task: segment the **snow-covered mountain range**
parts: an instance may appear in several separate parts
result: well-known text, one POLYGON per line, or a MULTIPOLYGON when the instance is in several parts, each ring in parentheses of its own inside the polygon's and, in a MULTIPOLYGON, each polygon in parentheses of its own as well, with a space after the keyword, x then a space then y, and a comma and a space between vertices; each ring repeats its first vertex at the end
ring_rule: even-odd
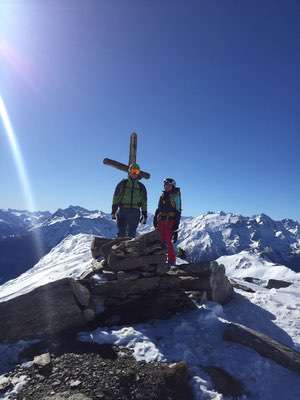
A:
POLYGON ((91 234, 106 237, 115 237, 117 232, 116 225, 109 214, 96 210, 90 210, 77 206, 70 206, 65 209, 59 209, 51 215, 45 220, 30 229, 33 232, 37 232, 42 238, 46 246, 51 248, 53 247, 68 235, 74 235, 81 233, 91 234))
POLYGON ((45 220, 51 216, 51 213, 47 211, 29 212, 25 210, 17 210, 13 209, 1 210, 0 208, 0 239, 3 239, 7 237, 13 236, 24 233, 31 228, 45 220))
POLYGON ((246 217, 237 214, 220 212, 216 213, 210 212, 194 218, 188 218, 182 221, 180 229, 179 239, 180 247, 184 248, 190 260, 214 260, 221 256, 236 254, 244 250, 251 250, 271 261, 275 263, 286 265, 295 270, 300 270, 300 226, 299 222, 288 219, 276 221, 264 214, 251 217, 246 217))
MULTIPOLYGON (((300 271, 300 226, 299 222, 288 219, 276 221, 264 214, 251 217, 247 217, 237 214, 220 212, 216 213, 209 212, 197 217, 183 217, 181 223, 178 244, 180 248, 184 249, 188 258, 193 261, 208 260, 213 260, 222 256, 238 254, 245 250, 255 254, 267 261, 284 265, 296 271, 300 271)), ((89 234, 107 237, 115 237, 117 231, 115 221, 112 221, 110 214, 95 210, 90 210, 77 206, 70 206, 65 209, 58 209, 55 213, 43 212, 31 213, 23 211, 11 210, 0 210, 0 278, 2 282, 12 278, 32 267, 39 259, 69 235, 89 234), (40 244, 39 255, 35 250, 37 237, 40 244)), ((139 227, 139 232, 146 232, 152 229, 153 216, 149 214, 148 223, 139 227)))
POLYGON ((116 225, 109 215, 99 211, 90 211, 78 206, 71 206, 65 209, 59 209, 52 214, 47 212, 36 213, 42 217, 37 218, 35 214, 12 211, 5 211, 6 221, 13 221, 10 225, 10 236, 4 235, 0 239, 0 282, 4 282, 16 276, 30 268, 44 255, 46 254, 63 239, 69 235, 75 235, 79 233, 91 234, 100 236, 113 237, 116 235, 116 225))

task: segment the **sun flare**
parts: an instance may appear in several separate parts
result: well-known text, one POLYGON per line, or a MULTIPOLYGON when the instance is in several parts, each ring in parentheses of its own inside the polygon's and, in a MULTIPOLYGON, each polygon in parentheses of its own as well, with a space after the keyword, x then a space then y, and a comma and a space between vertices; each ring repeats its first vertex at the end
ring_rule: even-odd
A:
MULTIPOLYGON (((22 189, 25 198, 27 209, 32 212, 35 211, 35 203, 26 169, 22 154, 8 114, 7 109, 3 100, 2 96, 0 96, 0 118, 4 127, 4 131, 8 139, 14 160, 22 189)), ((42 241, 37 230, 34 234, 34 238, 37 254, 42 254, 42 241)))
POLYGON ((11 123, 5 104, 1 96, 0 97, 0 117, 2 121, 4 128, 4 132, 6 133, 11 149, 16 166, 18 174, 23 191, 24 195, 26 199, 27 206, 30 211, 34 211, 35 207, 34 205, 34 201, 25 165, 19 145, 11 123))

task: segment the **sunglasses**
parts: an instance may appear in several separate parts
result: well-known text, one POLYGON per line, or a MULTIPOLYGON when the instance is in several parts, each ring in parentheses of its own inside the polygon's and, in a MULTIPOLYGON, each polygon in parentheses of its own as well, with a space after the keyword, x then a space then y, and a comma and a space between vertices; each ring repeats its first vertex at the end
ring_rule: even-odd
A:
POLYGON ((140 170, 138 169, 132 168, 130 171, 130 173, 136 175, 140 174, 140 170))

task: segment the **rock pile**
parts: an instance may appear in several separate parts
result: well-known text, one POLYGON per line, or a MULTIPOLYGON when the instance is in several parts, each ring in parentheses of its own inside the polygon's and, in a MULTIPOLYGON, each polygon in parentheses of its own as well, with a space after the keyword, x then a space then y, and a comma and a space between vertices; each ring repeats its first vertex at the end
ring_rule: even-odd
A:
POLYGON ((166 249, 157 232, 153 231, 133 239, 121 239, 111 240, 96 237, 92 245, 93 268, 85 273, 80 279, 65 278, 45 285, 5 302, 0 303, 0 341, 15 341, 19 339, 58 335, 66 331, 105 326, 129 324, 143 322, 153 319, 165 319, 178 312, 196 308, 195 301, 212 300, 223 304, 230 300, 233 293, 232 287, 226 276, 224 267, 214 262, 194 264, 186 264, 170 270, 166 263, 166 249))
POLYGON ((166 246, 161 242, 159 234, 156 230, 155 231, 142 235, 135 239, 129 239, 127 238, 111 240, 96 237, 92 244, 92 254, 95 259, 102 260, 95 263, 95 268, 101 275, 109 280, 126 279, 133 280, 144 277, 148 277, 160 276, 166 273, 169 269, 166 263, 166 246))
POLYGON ((5 386, 2 392, 11 399, 46 400, 90 400, 94 399, 111 400, 139 399, 158 400, 170 400, 193 399, 192 391, 189 382, 189 376, 186 364, 182 362, 171 364, 137 362, 128 350, 116 348, 117 358, 103 358, 99 353, 67 353, 57 356, 48 353, 35 358, 31 366, 19 366, 12 372, 7 374, 5 378, 5 386), (19 384, 19 393, 12 391, 19 384), (45 359, 47 359, 47 369, 44 368, 45 359))
POLYGON ((108 325, 134 323, 154 319, 166 318, 181 310, 194 308, 192 301, 188 298, 177 277, 168 275, 169 267, 166 263, 166 248, 157 231, 153 231, 133 239, 126 238, 111 240, 96 237, 92 244, 92 254, 95 259, 93 271, 84 276, 81 282, 88 288, 91 294, 91 309, 102 311, 96 315, 97 323, 108 325), (91 279, 91 274, 96 271, 101 281, 91 279))

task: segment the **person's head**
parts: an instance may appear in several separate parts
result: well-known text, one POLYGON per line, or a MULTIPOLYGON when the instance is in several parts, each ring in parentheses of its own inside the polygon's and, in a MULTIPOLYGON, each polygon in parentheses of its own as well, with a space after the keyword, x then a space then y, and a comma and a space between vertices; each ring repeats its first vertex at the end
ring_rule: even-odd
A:
POLYGON ((173 190, 176 186, 176 181, 174 179, 170 178, 165 178, 163 184, 164 182, 164 190, 167 192, 169 192, 173 190))
POLYGON ((134 163, 130 165, 128 171, 128 175, 129 173, 130 178, 135 179, 139 178, 140 176, 140 166, 136 163, 134 163))

